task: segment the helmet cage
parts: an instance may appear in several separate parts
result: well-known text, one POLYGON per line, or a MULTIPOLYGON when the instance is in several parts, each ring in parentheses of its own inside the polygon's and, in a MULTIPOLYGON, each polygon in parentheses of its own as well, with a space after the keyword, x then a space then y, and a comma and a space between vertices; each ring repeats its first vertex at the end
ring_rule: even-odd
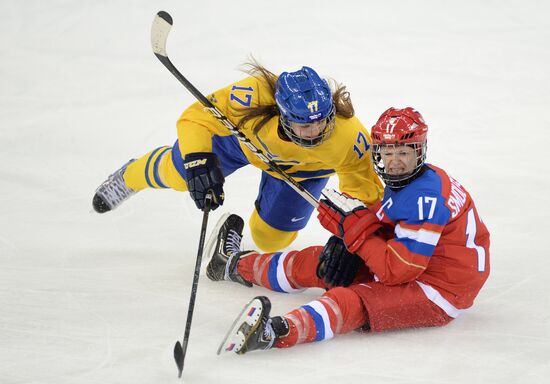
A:
POLYGON ((420 172, 425 162, 427 149, 427 136, 428 128, 421 114, 417 111, 410 107, 402 109, 390 108, 383 113, 371 130, 371 135, 373 143, 372 147, 371 156, 376 173, 381 177, 387 186, 396 189, 402 188, 409 184, 420 172), (387 147, 397 148, 398 147, 407 146, 415 149, 416 159, 416 165, 412 172, 401 175, 392 175, 388 174, 382 158, 381 149, 387 147))
POLYGON ((416 176, 420 171, 425 163, 427 148, 427 141, 421 142, 403 143, 387 144, 383 143, 379 144, 373 144, 371 154, 374 167, 376 172, 383 180, 387 186, 393 189, 401 189, 408 185, 416 176), (407 146, 412 148, 415 150, 416 158, 416 165, 414 169, 411 173, 400 175, 391 175, 386 172, 384 162, 382 158, 381 151, 382 147, 390 147, 397 148, 403 146, 407 146))
POLYGON ((299 124, 303 124, 301 123, 293 122, 287 117, 281 114, 280 119, 281 126, 285 134, 291 141, 300 146, 308 148, 318 146, 328 139, 332 135, 335 124, 335 110, 334 104, 326 117, 310 122, 315 123, 321 121, 325 121, 325 127, 318 135, 312 138, 304 138, 296 134, 292 128, 290 123, 299 124))

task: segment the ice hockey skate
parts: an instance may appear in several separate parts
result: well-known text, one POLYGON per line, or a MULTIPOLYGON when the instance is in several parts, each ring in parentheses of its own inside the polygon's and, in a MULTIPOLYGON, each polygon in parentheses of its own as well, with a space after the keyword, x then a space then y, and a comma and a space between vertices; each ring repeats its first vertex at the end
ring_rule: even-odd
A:
POLYGON ((124 180, 123 175, 128 165, 136 160, 132 159, 108 177, 97 189, 93 198, 93 207, 96 212, 100 213, 104 213, 112 210, 119 206, 123 202, 137 192, 127 186, 124 180))
POLYGON ((222 214, 222 215, 216 223, 207 240, 205 243, 203 261, 208 262, 212 256, 213 249, 217 242, 218 238, 218 234, 227 219, 231 214, 227 212, 222 214))
POLYGON ((211 236, 215 236, 216 242, 215 247, 210 250, 211 259, 206 268, 206 274, 209 279, 213 281, 224 281, 222 280, 237 282, 246 286, 251 287, 251 283, 243 279, 237 272, 237 265, 239 258, 248 252, 240 252, 240 246, 244 224, 243 220, 240 216, 233 214, 223 215, 218 223, 211 236))
POLYGON ((279 337, 287 335, 289 331, 288 324, 285 319, 279 316, 271 318, 269 316, 271 308, 270 300, 264 296, 257 296, 245 306, 232 325, 218 349, 217 354, 224 352, 234 352, 238 354, 243 354, 255 350, 264 350, 272 348, 279 337))

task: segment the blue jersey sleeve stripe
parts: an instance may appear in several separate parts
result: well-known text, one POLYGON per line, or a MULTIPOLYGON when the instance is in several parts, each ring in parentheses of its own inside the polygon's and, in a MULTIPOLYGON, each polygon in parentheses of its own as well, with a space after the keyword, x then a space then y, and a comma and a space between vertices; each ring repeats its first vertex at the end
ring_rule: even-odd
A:
POLYGON ((419 254, 427 257, 431 257, 436 246, 428 244, 419 242, 418 241, 406 238, 396 238, 396 241, 402 243, 410 252, 419 254))
POLYGON ((403 227, 398 223, 395 227, 394 231, 397 238, 406 238, 414 240, 418 242, 432 245, 436 246, 442 233, 436 231, 428 230, 421 228, 417 230, 408 229, 403 227))

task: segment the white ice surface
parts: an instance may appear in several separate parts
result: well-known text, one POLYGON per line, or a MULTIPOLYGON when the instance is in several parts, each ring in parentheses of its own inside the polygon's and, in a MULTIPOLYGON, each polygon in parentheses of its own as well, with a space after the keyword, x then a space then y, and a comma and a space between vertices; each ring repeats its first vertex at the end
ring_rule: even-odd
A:
MULTIPOLYGON (((194 99, 153 56, 149 44, 150 25, 157 10, 170 11, 175 23, 167 47, 172 60, 204 94, 242 77, 237 67, 251 54, 276 73, 309 65, 349 86, 359 118, 369 127, 386 107, 412 105, 421 111, 431 127, 429 161, 448 170, 468 188, 492 234, 492 274, 472 309, 447 327, 370 335, 348 334, 327 342, 240 356, 215 356, 216 347, 241 307, 254 295, 269 294, 275 314, 281 314, 318 296, 318 289, 291 296, 201 279, 184 374, 185 383, 543 383, 550 377, 550 260, 547 246, 550 185, 546 153, 550 139, 550 48, 549 3, 544 1, 434 1, 242 1, 0 0, 0 383, 18 384, 177 383, 172 344, 183 335, 201 216, 187 195, 171 191, 143 191, 110 215, 92 213, 91 199, 96 186, 125 161, 161 145, 171 145, 176 137, 175 120, 194 99)), ((256 195, 259 173, 249 167, 231 176, 226 183, 227 203, 211 215, 211 224, 225 211, 235 211, 248 218, 256 195)), ((297 248, 323 243, 327 235, 313 219, 294 244, 297 248)), ((245 248, 254 247, 246 231, 245 248)))

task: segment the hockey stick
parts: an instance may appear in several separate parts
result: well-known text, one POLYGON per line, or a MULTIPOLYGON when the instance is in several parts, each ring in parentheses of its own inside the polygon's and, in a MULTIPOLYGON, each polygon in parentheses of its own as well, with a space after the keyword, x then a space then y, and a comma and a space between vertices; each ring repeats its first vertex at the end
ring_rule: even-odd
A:
POLYGON ((206 232, 207 228, 208 218, 211 206, 212 194, 209 190, 205 198, 205 203, 198 248, 195 268, 189 304, 185 331, 182 343, 181 341, 177 341, 174 347, 174 356, 178 369, 178 378, 181 378, 183 370, 185 357, 189 338, 197 291, 204 246, 206 232))
POLYGON ((265 156, 263 152, 258 148, 209 100, 182 75, 172 63, 168 57, 166 50, 166 44, 169 33, 173 23, 172 17, 166 11, 159 11, 154 19, 151 32, 151 42, 153 51, 156 56, 162 63, 186 88, 197 100, 236 137, 274 172, 278 173, 288 185, 314 207, 318 207, 318 201, 312 194, 281 168, 274 162, 265 156))

